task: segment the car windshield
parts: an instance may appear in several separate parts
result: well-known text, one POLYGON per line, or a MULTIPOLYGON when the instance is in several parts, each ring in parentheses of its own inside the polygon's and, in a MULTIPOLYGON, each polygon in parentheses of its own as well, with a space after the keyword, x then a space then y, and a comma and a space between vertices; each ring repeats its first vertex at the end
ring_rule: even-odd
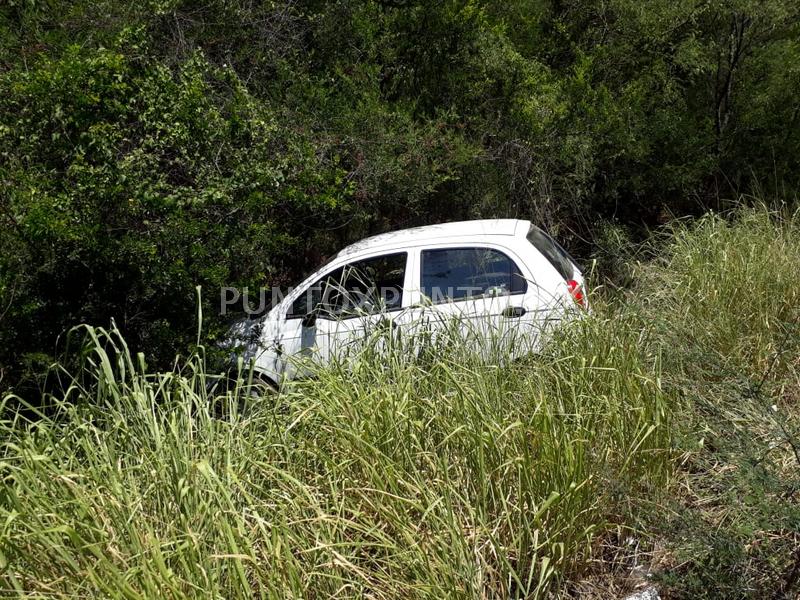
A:
POLYGON ((532 224, 526 239, 544 255, 565 281, 567 281, 573 278, 575 269, 574 262, 569 254, 554 240, 546 233, 542 230, 532 224))

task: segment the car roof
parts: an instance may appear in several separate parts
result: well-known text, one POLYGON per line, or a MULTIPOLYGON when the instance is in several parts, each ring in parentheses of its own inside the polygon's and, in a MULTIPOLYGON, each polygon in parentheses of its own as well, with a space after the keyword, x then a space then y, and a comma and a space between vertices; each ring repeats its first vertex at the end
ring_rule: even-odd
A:
POLYGON ((341 257, 356 254, 364 251, 382 248, 389 246, 396 247, 401 247, 415 243, 424 242, 450 237, 467 237, 527 235, 531 225, 530 221, 515 219, 485 219, 444 223, 417 227, 385 233, 363 239, 341 250, 336 256, 341 257))

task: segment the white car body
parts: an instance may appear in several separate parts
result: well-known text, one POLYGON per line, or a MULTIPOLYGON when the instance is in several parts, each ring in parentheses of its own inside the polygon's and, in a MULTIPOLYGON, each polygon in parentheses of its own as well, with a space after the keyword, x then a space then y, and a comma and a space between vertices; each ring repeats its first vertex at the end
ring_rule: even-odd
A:
MULTIPOLYGON (((457 222, 413 228, 370 237, 345 248, 330 261, 303 281, 262 319, 256 346, 245 350, 245 359, 254 359, 254 369, 259 376, 276 384, 303 374, 308 363, 324 364, 363 338, 367 329, 380 321, 388 321, 404 330, 422 322, 442 322, 451 317, 465 319, 488 337, 496 330, 511 329, 529 339, 533 347, 541 335, 542 325, 580 314, 575 304, 585 304, 583 293, 584 279, 574 261, 548 236, 525 220, 500 219, 457 222), (385 265, 397 267, 385 276, 396 277, 395 289, 402 278, 401 298, 381 299, 382 306, 367 304, 365 308, 335 315, 322 312, 304 319, 297 311, 308 305, 308 289, 331 275, 345 280, 354 269, 375 272, 385 265), (554 244, 550 259, 527 238, 529 234, 554 244), (469 281, 465 292, 459 285, 450 293, 440 294, 438 283, 460 283, 459 277, 469 281), (494 271, 482 272, 477 263, 494 271), (573 269, 568 278, 559 273, 564 272, 573 269)), ((345 302, 337 295, 335 302, 345 302)))

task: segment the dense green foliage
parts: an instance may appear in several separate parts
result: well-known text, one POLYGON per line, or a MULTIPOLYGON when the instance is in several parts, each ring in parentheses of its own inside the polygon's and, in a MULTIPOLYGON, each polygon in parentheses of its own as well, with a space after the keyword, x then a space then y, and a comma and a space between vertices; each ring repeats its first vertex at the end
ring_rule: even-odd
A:
POLYGON ((450 345, 433 360, 374 345, 344 370, 335 365, 316 380, 290 383, 278 396, 258 398, 239 411, 248 384, 210 395, 201 353, 179 362, 172 371, 148 373, 142 357, 132 356, 117 333, 87 328, 94 345, 82 371, 61 374, 65 390, 46 399, 47 413, 6 411, 0 432, 0 588, 18 596, 224 598, 497 598, 620 597, 637 583, 632 568, 652 569, 665 596, 683 598, 793 598, 800 588, 800 513, 795 497, 800 486, 800 336, 796 336, 800 312, 800 216, 745 211, 733 224, 710 216, 691 227, 677 223, 665 239, 662 258, 633 266, 638 276, 634 290, 609 302, 595 295, 593 314, 561 330, 536 358, 525 364, 488 363, 459 345, 450 345))
POLYGON ((0 6, 0 367, 14 370, 0 385, 15 382, 24 363, 37 369, 57 352, 56 336, 78 321, 105 323, 112 317, 131 342, 162 362, 190 345, 194 327, 193 288, 204 286, 208 336, 218 333, 214 305, 220 284, 257 287, 291 279, 348 240, 390 228, 461 217, 516 216, 531 218, 574 240, 592 235, 597 218, 616 219, 627 225, 655 224, 669 213, 683 214, 756 189, 790 195, 798 183, 799 6, 787 1, 614 0, 610 2, 512 0, 374 1, 124 0, 10 0, 0 6))

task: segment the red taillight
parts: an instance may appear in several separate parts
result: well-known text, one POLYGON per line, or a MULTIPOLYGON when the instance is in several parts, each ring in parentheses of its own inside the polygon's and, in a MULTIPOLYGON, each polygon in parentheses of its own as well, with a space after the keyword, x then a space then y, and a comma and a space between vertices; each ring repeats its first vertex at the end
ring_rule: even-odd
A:
POLYGON ((568 280, 567 285, 568 289, 571 295, 577 304, 584 308, 586 307, 586 299, 582 288, 580 284, 575 280, 568 280))

